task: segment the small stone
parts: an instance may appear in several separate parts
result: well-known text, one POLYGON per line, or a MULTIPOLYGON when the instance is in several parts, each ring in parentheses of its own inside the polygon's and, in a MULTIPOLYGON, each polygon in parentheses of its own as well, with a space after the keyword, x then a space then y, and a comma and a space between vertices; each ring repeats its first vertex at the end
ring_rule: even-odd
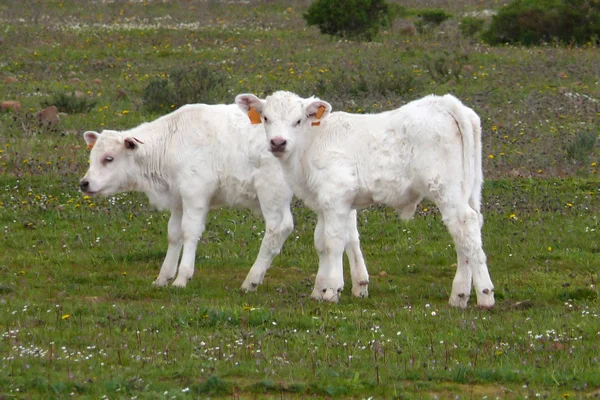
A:
POLYGON ((524 174, 518 169, 512 169, 509 173, 510 176, 516 178, 523 178, 524 176, 524 174))
POLYGON ((0 107, 2 111, 6 111, 10 110, 15 111, 21 111, 21 105, 19 101, 10 100, 8 101, 4 101, 2 102, 0 107))
POLYGON ((11 76, 9 76, 4 79, 4 83, 9 84, 15 83, 19 81, 18 78, 11 76))
POLYGON ((81 82, 82 81, 78 78, 71 78, 68 82, 71 84, 80 84, 81 82))
POLYGON ((52 126, 57 125, 59 121, 58 110, 56 106, 50 106, 38 112, 36 116, 41 124, 47 126, 52 126))
POLYGON ((98 79, 94 79, 93 83, 97 85, 101 85, 102 84, 102 80, 101 80, 97 78, 98 79))

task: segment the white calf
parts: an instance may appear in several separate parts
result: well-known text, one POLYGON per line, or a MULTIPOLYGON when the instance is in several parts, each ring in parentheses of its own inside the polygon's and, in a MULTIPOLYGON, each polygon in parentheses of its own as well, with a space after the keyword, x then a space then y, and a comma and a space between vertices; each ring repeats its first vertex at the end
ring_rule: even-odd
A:
POLYGON ((236 105, 189 105, 154 121, 123 132, 105 131, 101 134, 89 131, 84 133, 85 141, 91 146, 90 167, 80 183, 81 191, 89 195, 110 195, 124 191, 140 191, 146 193, 151 203, 159 209, 169 209, 171 214, 168 226, 168 250, 159 274, 154 283, 157 287, 166 285, 177 276, 172 285, 184 288, 193 274, 197 243, 204 230, 208 211, 212 207, 229 206, 250 208, 262 213, 266 224, 265 233, 259 253, 242 286, 247 291, 252 291, 262 282, 265 274, 293 227, 290 203, 293 195, 291 189, 284 179, 279 163, 269 152, 262 127, 253 127, 236 105), (178 269, 178 260, 183 246, 183 253, 178 269))
POLYGON ((466 307, 474 283, 478 305, 491 308, 494 304, 493 286, 488 271, 481 240, 482 216, 480 210, 482 181, 480 120, 475 113, 451 95, 425 97, 395 110, 373 115, 357 115, 340 112, 331 113, 331 104, 315 98, 303 99, 290 92, 277 92, 263 100, 251 94, 238 95, 235 102, 250 115, 259 114, 264 124, 271 152, 278 157, 287 179, 297 196, 319 214, 319 220, 315 233, 315 242, 319 255, 319 269, 313 294, 320 291, 325 300, 337 301, 338 293, 343 287, 342 252, 356 233, 349 217, 351 210, 377 203, 387 204, 397 210, 403 219, 411 218, 423 197, 431 199, 440 209, 444 221, 454 240, 458 258, 458 265, 449 302, 453 306, 466 307))

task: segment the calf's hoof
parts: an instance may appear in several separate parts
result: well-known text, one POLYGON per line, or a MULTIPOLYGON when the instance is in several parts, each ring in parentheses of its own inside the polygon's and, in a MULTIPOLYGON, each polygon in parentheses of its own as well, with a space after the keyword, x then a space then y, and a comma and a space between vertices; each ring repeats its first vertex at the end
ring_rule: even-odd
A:
POLYGON ((352 289, 352 295, 355 297, 364 298, 368 297, 368 281, 361 281, 358 285, 354 285, 352 289))
POLYGON ((463 309, 467 307, 467 305, 470 295, 465 293, 460 293, 458 294, 452 294, 449 300, 449 302, 450 306, 454 307, 463 308, 463 309))
POLYGON ((319 289, 315 288, 310 296, 314 299, 332 303, 338 303, 341 294, 342 288, 335 289, 331 288, 327 288, 319 289))
POLYGON ((241 287, 241 290, 245 292, 256 292, 258 287, 259 283, 248 281, 244 281, 244 282, 241 287))
POLYGON ((174 282, 173 280, 172 286, 176 287, 185 288, 190 278, 179 276, 174 282))
POLYGON ((495 303, 494 294, 494 290, 492 289, 484 289, 480 292, 477 292, 477 306, 480 308, 486 309, 490 309, 494 307, 495 303))
POLYGON ((152 285, 155 287, 162 287, 167 286, 170 280, 168 279, 162 279, 158 277, 152 282, 152 285))

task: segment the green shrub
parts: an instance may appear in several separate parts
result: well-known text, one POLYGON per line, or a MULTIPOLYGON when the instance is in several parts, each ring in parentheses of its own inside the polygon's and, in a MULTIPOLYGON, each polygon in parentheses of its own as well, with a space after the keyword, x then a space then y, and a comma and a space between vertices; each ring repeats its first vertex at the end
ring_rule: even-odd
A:
POLYGON ((517 43, 525 45, 535 45, 556 40, 563 43, 569 43, 574 42, 580 44, 585 43, 600 35, 600 1, 574 0, 516 0, 499 10, 498 14, 493 17, 490 27, 484 33, 482 37, 488 44, 517 43))
POLYGON ((146 109, 151 112, 161 112, 168 111, 172 104, 174 108, 175 102, 176 103, 173 86, 169 79, 163 78, 152 78, 144 89, 143 96, 143 104, 146 109))
POLYGON ((425 55, 424 59, 427 71, 434 81, 440 83, 444 83, 450 81, 452 78, 459 82, 465 63, 466 65, 469 59, 466 53, 444 51, 439 54, 433 55, 425 55))
POLYGON ((194 395, 211 396, 224 396, 231 395, 232 389, 232 384, 224 380, 217 376, 211 376, 204 382, 192 385, 190 389, 194 395))
POLYGON ((466 37, 472 37, 476 35, 483 30, 485 23, 485 19, 481 18, 473 17, 463 17, 460 21, 459 29, 462 35, 466 37))
POLYGON ((389 6, 384 0, 316 0, 310 6, 303 16, 309 26, 317 26, 322 33, 345 38, 349 38, 370 41, 376 37, 380 28, 389 26, 393 18, 394 9, 389 6))
POLYGON ((186 104, 203 103, 210 104, 221 103, 227 99, 226 79, 224 75, 204 65, 200 65, 175 70, 170 73, 167 78, 153 78, 144 89, 143 98, 143 104, 148 111, 155 112, 167 112, 173 109, 178 108, 186 104))
POLYGON ((71 114, 86 113, 92 109, 97 103, 94 99, 84 96, 78 97, 74 91, 70 93, 62 92, 54 93, 51 100, 46 100, 41 102, 42 107, 56 106, 59 112, 63 112, 71 114))
POLYGON ((568 158, 573 160, 582 161, 587 161, 588 157, 592 153, 597 140, 597 134, 592 132, 579 132, 576 137, 574 141, 568 144, 566 148, 568 158))

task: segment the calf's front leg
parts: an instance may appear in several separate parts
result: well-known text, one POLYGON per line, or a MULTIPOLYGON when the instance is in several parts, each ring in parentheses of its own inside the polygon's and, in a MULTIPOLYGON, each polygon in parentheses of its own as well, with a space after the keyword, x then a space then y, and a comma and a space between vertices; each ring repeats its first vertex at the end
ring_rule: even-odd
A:
POLYGON ((341 211, 337 210, 326 210, 319 213, 317 225, 315 231, 315 244, 319 257, 319 269, 316 278, 315 286, 311 296, 316 299, 335 303, 339 301, 344 284, 343 275, 343 256, 344 250, 348 242, 348 222, 350 215, 350 210, 341 211))
POLYGON ((185 202, 182 219, 182 224, 183 252, 179 266, 179 270, 176 278, 172 285, 178 287, 185 287, 194 274, 195 255, 198 242, 205 228, 206 219, 209 209, 208 205, 202 206, 196 205, 193 207, 186 207, 185 202))
POLYGON ((175 209, 171 210, 171 215, 168 224, 168 250, 159 273, 153 284, 155 286, 165 286, 174 279, 177 272, 177 266, 182 246, 182 211, 180 207, 175 209))

